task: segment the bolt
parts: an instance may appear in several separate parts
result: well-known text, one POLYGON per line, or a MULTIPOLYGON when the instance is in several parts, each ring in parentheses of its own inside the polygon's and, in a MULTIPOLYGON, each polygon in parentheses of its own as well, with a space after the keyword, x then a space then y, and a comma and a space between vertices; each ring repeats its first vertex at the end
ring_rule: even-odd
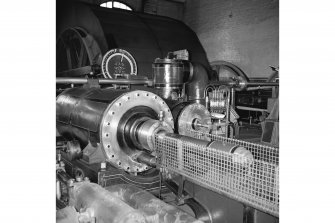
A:
POLYGON ((158 114, 159 120, 159 121, 163 121, 164 115, 164 111, 159 111, 159 116, 158 114))
POLYGON ((61 161, 61 154, 59 152, 57 155, 57 160, 58 162, 61 161))
POLYGON ((86 178, 85 176, 84 181, 89 182, 90 182, 89 178, 87 176, 86 178))
POLYGON ((101 165, 101 170, 106 170, 106 162, 102 162, 101 165))
POLYGON ((81 182, 83 180, 81 176, 77 176, 76 179, 77 182, 81 182))

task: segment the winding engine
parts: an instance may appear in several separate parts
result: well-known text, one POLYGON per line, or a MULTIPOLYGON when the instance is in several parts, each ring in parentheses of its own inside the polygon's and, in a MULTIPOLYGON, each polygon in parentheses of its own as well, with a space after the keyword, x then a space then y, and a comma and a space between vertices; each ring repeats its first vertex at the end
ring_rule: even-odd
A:
POLYGON ((234 125, 238 116, 231 105, 232 90, 242 89, 249 84, 244 78, 237 78, 221 83, 222 87, 217 87, 211 84, 216 78, 210 67, 200 43, 194 33, 186 26, 176 21, 158 17, 133 13, 129 14, 124 12, 76 3, 63 3, 56 7, 63 7, 62 13, 67 16, 72 12, 75 16, 58 22, 57 63, 57 97, 56 102, 57 146, 57 222, 227 222, 278 222, 279 194, 278 184, 279 166, 278 148, 250 143, 234 139, 234 125), (135 24, 145 26, 135 37, 125 32, 135 24), (65 56, 64 49, 70 55, 80 51, 77 63, 65 56), (188 34, 176 37, 170 26, 179 28, 179 32, 188 34), (145 42, 155 35, 156 43, 145 42), (76 49, 70 46, 77 46, 74 42, 82 43, 81 48, 76 49), (116 18, 127 23, 114 22, 116 18), (129 41, 135 38, 142 41, 129 41), (181 38, 188 38, 192 41, 186 41, 181 38), (171 40, 167 40, 169 36, 174 36, 171 40), (218 130, 219 125, 224 130, 218 130))

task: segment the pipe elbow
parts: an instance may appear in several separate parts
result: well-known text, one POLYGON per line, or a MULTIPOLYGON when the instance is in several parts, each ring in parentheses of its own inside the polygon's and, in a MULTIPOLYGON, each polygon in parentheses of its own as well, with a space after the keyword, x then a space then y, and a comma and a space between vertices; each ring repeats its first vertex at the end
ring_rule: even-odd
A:
POLYGON ((205 89, 209 79, 208 77, 208 73, 204 66, 199 63, 190 63, 190 75, 187 82, 185 87, 186 93, 188 96, 188 100, 196 102, 196 103, 205 104, 205 89))

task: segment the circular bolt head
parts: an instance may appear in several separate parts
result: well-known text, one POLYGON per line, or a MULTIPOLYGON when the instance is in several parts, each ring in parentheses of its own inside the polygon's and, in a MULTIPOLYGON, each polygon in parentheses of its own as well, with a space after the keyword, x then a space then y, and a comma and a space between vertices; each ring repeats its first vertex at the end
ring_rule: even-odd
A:
POLYGON ((89 182, 90 182, 89 178, 87 176, 86 178, 85 176, 84 181, 89 182))
POLYGON ((101 169, 106 169, 106 162, 102 162, 101 165, 101 169))

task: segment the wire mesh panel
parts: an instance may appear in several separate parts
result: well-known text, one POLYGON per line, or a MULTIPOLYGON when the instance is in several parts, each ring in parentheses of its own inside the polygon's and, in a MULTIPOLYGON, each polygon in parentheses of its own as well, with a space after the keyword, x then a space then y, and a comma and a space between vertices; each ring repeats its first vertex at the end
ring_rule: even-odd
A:
POLYGON ((209 139, 211 140, 215 140, 234 144, 242 146, 249 150, 253 155, 255 159, 260 160, 277 165, 279 165, 279 149, 277 148, 259 144, 252 143, 240 140, 225 137, 217 135, 211 134, 206 133, 188 129, 187 132, 197 139, 200 139, 208 141, 209 139))
POLYGON ((205 136, 199 133, 199 139, 211 138, 213 140, 233 143, 244 147, 253 154, 253 159, 236 154, 227 152, 220 149, 202 146, 176 138, 168 136, 155 135, 155 145, 158 157, 157 161, 160 166, 165 169, 185 176, 189 180, 197 184, 227 196, 258 209, 273 215, 278 216, 279 212, 279 165, 278 149, 274 148, 222 137, 209 134, 205 136))

